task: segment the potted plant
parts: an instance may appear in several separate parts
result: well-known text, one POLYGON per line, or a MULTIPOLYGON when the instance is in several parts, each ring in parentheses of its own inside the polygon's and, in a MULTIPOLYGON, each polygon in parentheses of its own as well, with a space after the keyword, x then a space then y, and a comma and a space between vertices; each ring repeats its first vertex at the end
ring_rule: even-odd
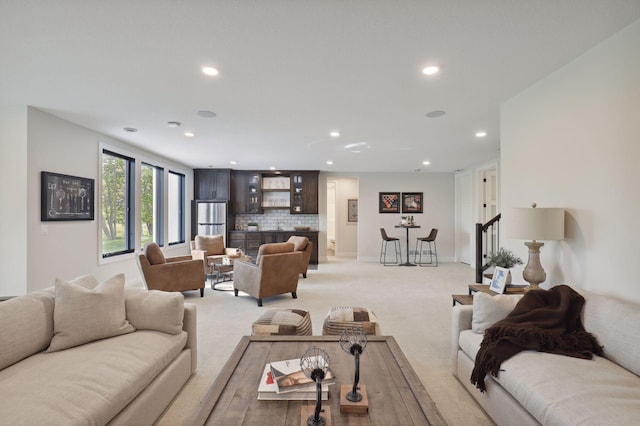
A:
POLYGON ((250 231, 257 231, 258 229, 258 223, 254 222, 248 222, 247 226, 247 230, 250 231))
MULTIPOLYGON (((510 250, 504 248, 500 248, 495 252, 493 252, 488 255, 488 261, 489 265, 502 267, 509 269, 517 265, 523 264, 522 260, 510 250)), ((510 270, 505 283, 510 284, 512 279, 510 270)))

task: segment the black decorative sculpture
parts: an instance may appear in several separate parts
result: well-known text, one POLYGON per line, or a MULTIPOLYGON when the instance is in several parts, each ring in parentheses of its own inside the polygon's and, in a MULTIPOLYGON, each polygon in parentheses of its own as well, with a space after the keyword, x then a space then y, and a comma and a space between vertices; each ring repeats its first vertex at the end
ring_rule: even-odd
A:
POLYGON ((368 411, 369 407, 364 386, 362 387, 362 391, 365 395, 364 400, 358 384, 360 381, 360 356, 367 345, 367 336, 361 327, 349 327, 343 331, 340 337, 340 347, 347 353, 355 356, 355 371, 353 381, 353 386, 350 392, 347 392, 346 389, 341 389, 341 396, 340 411, 345 412, 362 413, 368 411))
POLYGON ((325 377, 329 368, 330 360, 329 355, 323 350, 317 347, 311 347, 301 356, 300 363, 302 371, 305 375, 316 383, 316 406, 314 415, 308 417, 306 425, 311 426, 324 426, 326 422, 325 418, 320 415, 322 411, 322 381, 325 377))

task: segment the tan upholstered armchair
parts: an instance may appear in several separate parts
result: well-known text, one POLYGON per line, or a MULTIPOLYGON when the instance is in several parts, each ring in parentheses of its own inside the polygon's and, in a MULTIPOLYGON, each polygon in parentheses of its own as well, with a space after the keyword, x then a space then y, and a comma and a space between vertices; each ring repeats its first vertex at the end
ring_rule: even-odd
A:
POLYGON ((196 235, 194 241, 191 241, 191 253, 193 259, 199 259, 203 261, 204 273, 207 274, 211 272, 211 264, 216 263, 222 263, 222 259, 226 256, 231 258, 240 257, 240 250, 236 248, 224 248, 224 242, 223 235, 196 235))
POLYGON ((291 292, 293 298, 297 298, 297 289, 302 253, 293 251, 294 245, 290 243, 261 244, 255 264, 239 259, 234 261, 234 292, 237 297, 239 291, 243 291, 256 298, 258 306, 262 306, 262 298, 291 292))
POLYGON ((200 290, 201 298, 204 294, 205 278, 203 271, 202 260, 194 260, 189 256, 185 256, 166 258, 160 248, 156 243, 147 243, 143 249, 143 252, 137 256, 137 262, 145 287, 150 290, 175 291, 179 291, 200 290))
POLYGON ((291 236, 287 242, 294 244, 294 251, 299 251, 303 254, 300 272, 305 279, 307 277, 307 273, 308 267, 310 260, 313 247, 313 243, 306 237, 302 236, 291 236))

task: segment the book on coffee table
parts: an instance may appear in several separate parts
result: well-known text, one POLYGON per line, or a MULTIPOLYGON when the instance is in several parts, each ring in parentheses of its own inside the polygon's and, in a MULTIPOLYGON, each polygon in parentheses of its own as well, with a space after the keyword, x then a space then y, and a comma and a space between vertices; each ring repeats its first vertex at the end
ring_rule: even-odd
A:
MULTIPOLYGON (((306 390, 295 390, 288 392, 278 393, 278 387, 272 375, 271 365, 268 362, 265 366, 258 389, 258 400, 316 400, 316 389, 314 384, 306 390)), ((323 383, 322 387, 321 396, 321 400, 328 400, 328 384, 323 383)))
MULTIPOLYGON (((315 391, 316 386, 314 381, 306 376, 302 371, 299 358, 271 362, 271 372, 279 393, 285 393, 294 391, 311 390, 315 391)), ((322 382, 323 386, 335 383, 335 376, 331 370, 327 369, 325 377, 322 382)), ((323 364, 325 360, 319 360, 319 364, 323 364)))

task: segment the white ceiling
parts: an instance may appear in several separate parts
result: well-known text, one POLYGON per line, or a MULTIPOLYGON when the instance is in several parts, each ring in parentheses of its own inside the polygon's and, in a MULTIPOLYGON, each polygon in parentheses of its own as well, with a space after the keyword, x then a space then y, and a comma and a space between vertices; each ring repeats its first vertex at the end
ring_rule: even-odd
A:
POLYGON ((168 157, 192 167, 232 167, 238 169, 311 169, 359 172, 452 171, 499 157, 499 105, 640 17, 640 0, 296 0, 211 1, 199 0, 71 1, 0 0, 0 105, 31 105, 70 121, 168 157), (436 77, 425 77, 420 70, 428 64, 438 64, 442 70, 436 77), (346 151, 344 145, 365 141, 369 145, 358 154, 346 151), (203 65, 213 65, 221 71, 217 77, 207 77, 199 71, 203 65), (210 120, 195 115, 198 110, 213 110, 218 116, 210 120), (425 114, 434 110, 447 111, 442 118, 426 118, 425 114), (482 141, 473 136, 480 128, 489 133, 482 141), (184 123, 180 129, 167 127, 168 120, 184 123), (187 129, 197 133, 191 140, 182 135, 187 129), (137 127, 138 133, 124 133, 123 127, 137 127), (328 135, 333 129, 342 133, 336 140, 328 135))

